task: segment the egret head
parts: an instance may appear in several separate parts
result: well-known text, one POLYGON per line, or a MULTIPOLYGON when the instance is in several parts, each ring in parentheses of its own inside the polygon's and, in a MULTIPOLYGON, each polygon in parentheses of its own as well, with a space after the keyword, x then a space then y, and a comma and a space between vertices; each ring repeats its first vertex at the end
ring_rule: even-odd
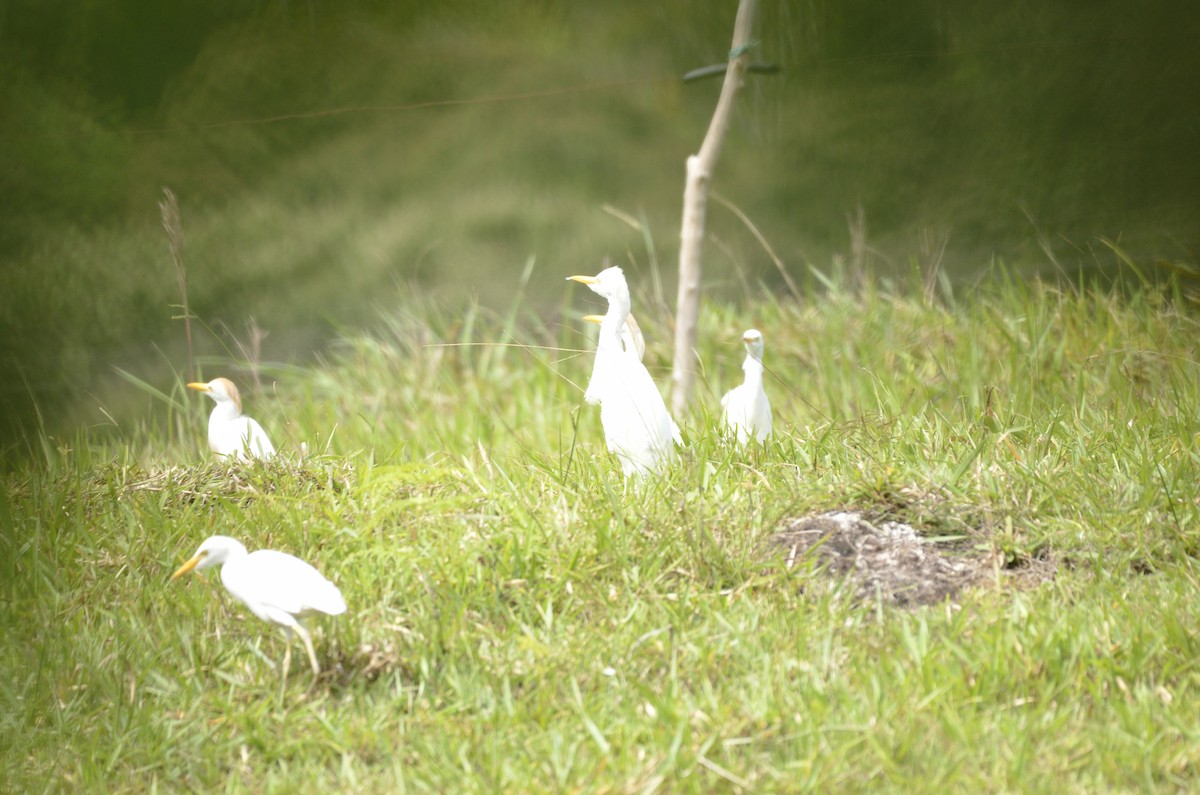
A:
POLYGON ((205 383, 195 382, 186 384, 188 388, 205 393, 217 403, 233 402, 240 414, 242 407, 239 393, 236 386, 227 378, 220 377, 205 383))
MULTIPOLYGON (((635 353, 639 362, 643 359, 645 351, 645 340, 639 324, 631 312, 626 318, 624 326, 621 330, 621 338, 625 351, 635 353)), ((603 323, 603 315, 586 315, 582 319, 588 322, 599 324, 603 323)))
POLYGON ((622 304, 626 307, 630 305, 630 295, 627 283, 621 268, 616 265, 603 270, 595 276, 576 275, 567 278, 586 285, 595 292, 613 303, 622 304))
POLYGON ((743 340, 747 353, 756 360, 761 361, 764 349, 764 343, 762 333, 755 329, 749 329, 744 332, 743 340))
POLYGON ((193 556, 173 573, 171 580, 176 579, 193 570, 200 570, 223 564, 228 560, 247 555, 247 550, 242 543, 230 537, 221 535, 214 535, 204 541, 193 556))

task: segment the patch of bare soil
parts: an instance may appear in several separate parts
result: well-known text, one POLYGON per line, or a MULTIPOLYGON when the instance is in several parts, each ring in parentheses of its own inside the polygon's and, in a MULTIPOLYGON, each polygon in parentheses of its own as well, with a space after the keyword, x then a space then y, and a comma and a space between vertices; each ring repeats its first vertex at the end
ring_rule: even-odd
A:
POLYGON ((788 520, 770 539, 771 548, 783 554, 786 566, 809 565, 829 576, 847 580, 856 599, 873 603, 876 599, 901 607, 931 604, 954 598, 965 587, 994 580, 998 567, 993 555, 964 544, 948 545, 930 542, 913 526, 895 521, 880 521, 876 526, 859 512, 836 511, 788 520))

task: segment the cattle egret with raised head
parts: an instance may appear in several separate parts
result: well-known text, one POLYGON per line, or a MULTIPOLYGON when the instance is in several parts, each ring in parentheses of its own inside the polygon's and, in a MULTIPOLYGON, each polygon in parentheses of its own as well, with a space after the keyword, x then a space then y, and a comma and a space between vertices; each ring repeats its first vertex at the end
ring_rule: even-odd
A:
POLYGON ((624 475, 643 475, 656 470, 673 455, 673 444, 683 444, 678 427, 669 414, 659 391, 637 353, 637 342, 641 329, 635 334, 627 322, 631 312, 631 297, 622 269, 614 265, 593 276, 576 275, 567 278, 585 285, 608 300, 608 310, 600 320, 600 330, 593 370, 585 395, 587 402, 601 405, 601 419, 608 449, 618 456, 624 475), (629 333, 630 344, 626 346, 622 340, 622 333, 629 333))
POLYGON ((233 455, 243 461, 250 457, 261 459, 269 458, 274 455, 275 449, 260 424, 252 418, 243 415, 240 396, 236 386, 228 379, 221 377, 205 383, 188 383, 186 387, 206 394, 216 402, 209 419, 208 440, 211 451, 222 457, 233 455))
POLYGON ((221 566, 220 577, 226 589, 261 619, 280 626, 288 639, 283 665, 283 677, 285 681, 290 663, 292 633, 299 635, 306 648, 314 676, 319 674, 320 670, 309 633, 299 621, 302 616, 312 613, 339 615, 346 611, 347 606, 338 588, 308 563, 290 554, 272 550, 257 550, 251 554, 239 540, 215 534, 201 544, 194 556, 176 570, 170 579, 176 579, 191 571, 221 566))
POLYGON ((747 354, 743 364, 744 382, 725 394, 721 401, 724 427, 735 433, 739 444, 745 444, 750 437, 761 443, 770 435, 772 428, 772 412, 763 384, 764 367, 762 361, 764 343, 762 334, 757 329, 750 329, 744 332, 743 339, 747 354))

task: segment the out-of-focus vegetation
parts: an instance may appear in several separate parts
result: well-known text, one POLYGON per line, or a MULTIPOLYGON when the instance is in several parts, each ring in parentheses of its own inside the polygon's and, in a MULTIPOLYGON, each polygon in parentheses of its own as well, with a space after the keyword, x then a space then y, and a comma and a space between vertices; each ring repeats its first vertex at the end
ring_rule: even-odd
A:
MULTIPOLYGON (((338 329, 370 322, 398 284, 504 309, 514 302, 519 274, 531 256, 537 263, 523 300, 540 312, 564 299, 559 276, 591 268, 608 254, 646 276, 659 262, 670 293, 684 157, 699 146, 720 81, 682 85, 680 74, 725 57, 735 4, 514 2, 501 5, 465 0, 434 4, 108 0, 8 0, 0 9, 0 365, 4 370, 0 443, 29 434, 39 412, 50 430, 103 420, 95 405, 115 365, 156 381, 184 368, 176 286, 156 205, 166 185, 180 196, 192 311, 215 332, 201 337, 200 356, 230 360, 248 317, 269 331, 262 356, 287 361, 319 349, 338 329), (638 230, 604 208, 607 204, 640 221, 638 230)), ((1198 12, 1183 1, 1015 3, 988 10, 932 0, 886 7, 863 0, 763 2, 761 59, 782 65, 780 75, 752 79, 717 173, 716 189, 751 218, 795 275, 840 255, 863 274, 895 275, 918 264, 964 278, 996 257, 1019 269, 1099 270, 1117 260, 1097 239, 1114 238, 1140 267, 1194 262, 1200 226, 1199 104, 1198 12)), ((755 238, 732 213, 714 204, 706 266, 714 293, 777 275, 755 238)))

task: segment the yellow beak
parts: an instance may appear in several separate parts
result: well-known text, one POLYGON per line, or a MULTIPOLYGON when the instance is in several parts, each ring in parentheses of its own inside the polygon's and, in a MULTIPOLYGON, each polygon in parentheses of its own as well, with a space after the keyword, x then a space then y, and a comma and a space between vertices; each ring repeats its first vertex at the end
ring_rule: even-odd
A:
POLYGON ((600 315, 586 315, 581 318, 587 322, 598 324, 602 323, 604 316, 600 315))
POLYGON ((595 276, 578 275, 574 275, 566 278, 566 280, 572 280, 587 285, 595 284, 599 281, 595 276))
POLYGON ((170 579, 174 580, 193 570, 203 559, 206 553, 200 553, 189 560, 177 569, 172 575, 170 579))
POLYGON ((187 384, 187 388, 206 393, 211 391, 207 383, 192 382, 187 384))

